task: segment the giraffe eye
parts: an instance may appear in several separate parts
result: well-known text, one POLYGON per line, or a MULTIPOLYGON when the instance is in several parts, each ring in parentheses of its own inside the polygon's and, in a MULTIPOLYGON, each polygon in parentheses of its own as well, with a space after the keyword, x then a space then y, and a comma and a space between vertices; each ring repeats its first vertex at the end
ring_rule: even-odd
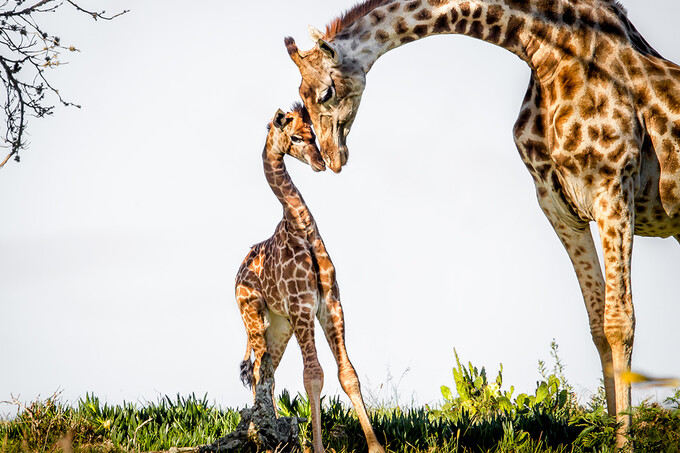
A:
POLYGON ((332 85, 328 87, 321 97, 319 98, 318 102, 322 104, 329 101, 334 96, 335 92, 334 86, 332 85))
POLYGON ((291 141, 294 143, 299 143, 303 141, 304 140, 300 137, 295 135, 293 136, 291 136, 291 141))

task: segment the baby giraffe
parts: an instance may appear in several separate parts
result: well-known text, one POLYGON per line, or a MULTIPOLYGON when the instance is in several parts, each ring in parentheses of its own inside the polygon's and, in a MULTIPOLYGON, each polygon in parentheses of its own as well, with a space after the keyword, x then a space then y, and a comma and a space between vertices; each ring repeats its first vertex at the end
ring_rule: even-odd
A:
POLYGON ((319 453, 325 452, 322 442, 320 418, 320 395, 323 385, 323 372, 317 357, 314 336, 315 316, 319 321, 337 363, 339 380, 355 409, 368 443, 370 453, 385 453, 374 433, 361 395, 358 377, 348 357, 345 345, 344 320, 334 268, 313 217, 285 168, 283 157, 288 154, 308 164, 316 171, 325 170, 325 165, 317 147, 309 116, 304 107, 298 104, 288 114, 278 110, 270 123, 265 148, 262 155, 265 175, 271 188, 283 206, 283 217, 271 238, 253 246, 241 265, 236 278, 236 297, 248 335, 246 355, 241 365, 241 379, 252 388, 259 378, 260 361, 265 351, 270 353, 275 370, 279 364, 290 337, 294 334, 301 349, 304 365, 304 385, 310 402, 314 451, 319 453), (251 362, 251 350, 254 355, 254 363, 251 362))

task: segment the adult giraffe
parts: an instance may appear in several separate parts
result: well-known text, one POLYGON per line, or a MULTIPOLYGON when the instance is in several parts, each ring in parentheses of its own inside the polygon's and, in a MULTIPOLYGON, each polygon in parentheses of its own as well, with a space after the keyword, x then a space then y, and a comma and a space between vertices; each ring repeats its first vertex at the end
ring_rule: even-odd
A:
POLYGON ((323 33, 310 27, 310 34, 317 44, 309 51, 299 51, 292 38, 285 38, 287 50, 303 76, 299 92, 310 114, 327 166, 338 173, 349 155, 345 142, 358 108, 365 85, 365 76, 380 55, 405 43, 436 34, 463 34, 495 44, 512 52, 528 64, 533 74, 514 129, 515 144, 535 183, 539 204, 566 248, 577 275, 589 317, 592 336, 601 359, 609 414, 616 414, 624 429, 630 426, 630 417, 620 413, 630 406, 630 387, 619 373, 630 368, 635 323, 631 293, 630 274, 633 235, 680 238, 680 68, 660 56, 639 34, 618 2, 606 0, 366 0, 331 22, 323 33), (590 230, 590 221, 597 222, 604 259, 604 277, 590 230))

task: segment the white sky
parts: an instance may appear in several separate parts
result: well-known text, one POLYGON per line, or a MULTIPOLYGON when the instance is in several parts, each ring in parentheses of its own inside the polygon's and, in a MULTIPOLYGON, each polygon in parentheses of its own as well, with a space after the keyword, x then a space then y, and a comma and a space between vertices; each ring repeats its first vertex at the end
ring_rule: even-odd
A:
MULTIPOLYGON (((63 43, 83 50, 66 56, 70 62, 50 75, 65 97, 83 105, 82 110, 58 108, 52 118, 30 121, 30 148, 0 172, 0 401, 16 396, 25 401, 63 389, 62 399, 73 402, 90 390, 110 403, 155 401, 159 395, 206 394, 221 406, 249 405, 251 394, 238 380, 238 366, 245 349, 245 333, 233 295, 234 274, 251 245, 272 235, 282 211, 263 178, 260 156, 270 116, 298 99, 299 73, 284 49, 283 36, 292 35, 303 50, 311 47, 306 25, 321 27, 352 4, 349 0, 234 2, 205 0, 197 7, 172 7, 160 0, 106 2, 108 12, 129 7, 132 12, 109 23, 95 22, 82 15, 60 14, 50 18, 63 43)), ((538 358, 548 360, 550 340, 557 340, 570 382, 586 397, 597 388, 600 371, 577 281, 564 250, 537 205, 533 185, 515 150, 510 133, 530 76, 527 66, 512 54, 494 46, 461 36, 437 36, 410 44, 382 56, 369 74, 361 108, 349 139, 350 161, 341 174, 316 174, 295 161, 288 166, 314 214, 337 269, 346 318, 348 349, 365 391, 387 400, 399 392, 401 403, 437 403, 441 384, 452 386, 453 349, 494 377, 502 361, 506 385, 528 393, 536 387, 538 358)), ((677 324, 680 314, 680 248, 674 240, 636 238, 633 271, 637 326, 633 368, 657 376, 680 376, 677 324)), ((679 2, 672 0, 625 0, 633 23, 656 49, 671 60, 680 61, 679 2)), ((277 390, 303 391, 300 352, 293 340, 277 373, 277 390)), ((325 394, 341 394, 333 359, 320 331, 316 341, 326 375, 325 394)), ((663 389, 640 389, 635 397, 666 396, 663 389)), ((0 416, 12 408, 0 405, 0 416)))

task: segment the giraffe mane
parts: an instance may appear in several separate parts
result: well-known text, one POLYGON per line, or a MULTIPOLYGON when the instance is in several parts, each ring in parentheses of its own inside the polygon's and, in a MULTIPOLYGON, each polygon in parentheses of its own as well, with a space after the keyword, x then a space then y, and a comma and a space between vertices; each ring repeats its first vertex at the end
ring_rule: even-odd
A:
POLYGON ((302 119, 305 123, 311 124, 311 119, 307 110, 305 106, 301 102, 297 101, 292 104, 291 108, 291 112, 293 112, 297 113, 301 115, 302 119))
POLYGON ((616 0, 612 2, 614 7, 615 8, 619 10, 624 16, 627 16, 628 12, 626 8, 619 0, 616 0))
POLYGON ((366 0, 363 2, 357 4, 330 22, 326 27, 324 38, 329 40, 335 37, 343 30, 352 24, 358 19, 366 15, 376 8, 392 2, 394 0, 366 0))
POLYGON ((609 0, 610 7, 622 23, 631 42, 636 49, 644 54, 663 59, 663 58, 645 39, 637 30, 628 17, 627 9, 625 7, 619 0, 609 0))

